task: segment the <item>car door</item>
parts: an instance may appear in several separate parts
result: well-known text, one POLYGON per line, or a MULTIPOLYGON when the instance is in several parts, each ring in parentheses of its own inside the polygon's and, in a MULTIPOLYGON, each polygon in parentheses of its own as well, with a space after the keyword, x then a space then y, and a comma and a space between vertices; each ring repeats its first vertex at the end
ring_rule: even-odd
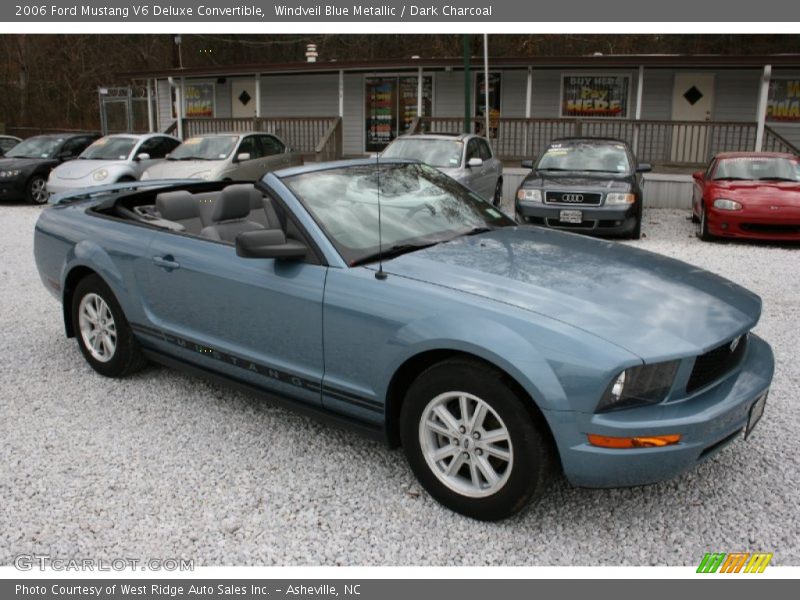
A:
POLYGON ((179 145, 179 141, 172 138, 161 136, 147 138, 147 139, 141 142, 134 155, 133 167, 139 178, 145 170, 154 164, 164 159, 166 155, 179 145), (143 153, 148 154, 150 158, 145 160, 136 160, 136 157, 143 153))
POLYGON ((289 395, 309 404, 320 405, 323 370, 322 337, 322 302, 327 267, 307 262, 244 258, 237 256, 233 245, 174 232, 158 231, 150 243, 142 277, 142 299, 152 333, 152 342, 161 351, 204 368, 280 394, 289 395))
POLYGON ((488 165, 484 162, 479 166, 469 167, 469 161, 474 158, 483 159, 482 151, 479 138, 471 138, 467 144, 465 166, 469 170, 468 183, 469 187, 483 197, 489 199, 494 190, 487 192, 487 175, 488 165))
POLYGON ((264 155, 264 173, 277 170, 283 168, 300 164, 297 156, 293 152, 288 152, 284 144, 274 136, 266 134, 259 136, 260 141, 264 155))
POLYGON ((243 137, 233 156, 234 162, 232 171, 227 175, 232 179, 244 181, 254 181, 258 179, 263 172, 263 152, 257 135, 248 135, 243 137), (245 153, 250 155, 248 160, 238 160, 238 156, 245 153))
POLYGON ((493 198, 498 179, 502 176, 502 163, 494 154, 487 140, 480 138, 479 143, 481 151, 481 155, 484 161, 486 177, 487 198, 493 198))

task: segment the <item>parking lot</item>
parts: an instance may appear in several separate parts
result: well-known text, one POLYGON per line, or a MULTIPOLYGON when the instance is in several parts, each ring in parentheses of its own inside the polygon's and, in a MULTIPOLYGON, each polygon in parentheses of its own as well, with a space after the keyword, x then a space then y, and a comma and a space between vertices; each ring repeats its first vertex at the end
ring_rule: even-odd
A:
POLYGON ((62 558, 188 558, 201 565, 697 565, 705 552, 773 551, 773 565, 800 564, 800 437, 798 327, 800 320, 800 264, 797 248, 776 245, 699 242, 685 211, 660 209, 645 211, 642 240, 627 243, 674 257, 721 274, 761 294, 765 311, 756 332, 774 345, 777 371, 765 415, 749 442, 739 441, 680 479, 643 488, 608 490, 578 490, 559 480, 539 502, 521 515, 497 524, 478 523, 442 508, 421 490, 400 452, 256 400, 155 365, 126 380, 103 379, 82 359, 75 341, 64 338, 60 307, 41 285, 32 256, 32 234, 39 207, 3 204, 0 279, 0 409, 0 564, 9 564, 17 554, 39 553, 62 558))

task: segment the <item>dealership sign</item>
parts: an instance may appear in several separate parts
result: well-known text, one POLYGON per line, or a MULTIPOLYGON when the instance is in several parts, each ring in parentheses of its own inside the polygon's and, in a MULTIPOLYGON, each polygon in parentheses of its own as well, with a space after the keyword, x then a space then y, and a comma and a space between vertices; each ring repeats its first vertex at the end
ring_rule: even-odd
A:
POLYGON ((800 122, 800 78, 775 78, 770 81, 766 115, 767 120, 773 121, 794 122, 800 122))
POLYGON ((626 75, 564 75, 562 79, 562 96, 561 117, 586 117, 627 118, 627 109, 630 77, 626 75))

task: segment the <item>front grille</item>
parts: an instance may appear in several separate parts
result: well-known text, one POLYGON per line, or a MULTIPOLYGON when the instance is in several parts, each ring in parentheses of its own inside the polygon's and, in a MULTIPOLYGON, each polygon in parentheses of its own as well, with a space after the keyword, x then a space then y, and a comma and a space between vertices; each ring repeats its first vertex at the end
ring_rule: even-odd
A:
POLYGON ((773 234, 800 234, 800 224, 768 224, 746 223, 739 225, 743 230, 756 233, 773 234))
POLYGON ((738 365, 745 353, 748 340, 748 335, 741 335, 734 349, 730 349, 734 339, 722 345, 713 349, 706 353, 697 357, 686 387, 687 393, 691 393, 719 379, 738 365))
POLYGON ((603 194, 597 193, 566 191, 545 191, 545 202, 549 204, 572 205, 578 206, 585 205, 600 205, 603 194))

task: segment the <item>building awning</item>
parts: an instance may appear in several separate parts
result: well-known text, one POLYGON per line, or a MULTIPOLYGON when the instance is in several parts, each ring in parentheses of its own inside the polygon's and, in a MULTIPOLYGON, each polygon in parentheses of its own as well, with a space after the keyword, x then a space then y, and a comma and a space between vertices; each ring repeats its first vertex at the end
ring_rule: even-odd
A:
MULTIPOLYGON (((776 68, 800 68, 800 54, 750 55, 687 55, 669 54, 613 55, 600 54, 579 56, 492 57, 492 69, 526 69, 530 67, 542 69, 575 68, 632 68, 642 66, 649 68, 681 68, 685 69, 708 68, 721 69, 760 68, 768 64, 776 68)), ((122 72, 117 75, 125 80, 173 77, 201 77, 244 76, 258 74, 286 74, 352 72, 367 72, 385 70, 416 70, 421 67, 426 70, 463 69, 463 58, 404 58, 363 61, 336 61, 242 64, 238 65, 212 65, 122 72)), ((476 67, 482 65, 482 57, 472 57, 472 64, 476 67)))

